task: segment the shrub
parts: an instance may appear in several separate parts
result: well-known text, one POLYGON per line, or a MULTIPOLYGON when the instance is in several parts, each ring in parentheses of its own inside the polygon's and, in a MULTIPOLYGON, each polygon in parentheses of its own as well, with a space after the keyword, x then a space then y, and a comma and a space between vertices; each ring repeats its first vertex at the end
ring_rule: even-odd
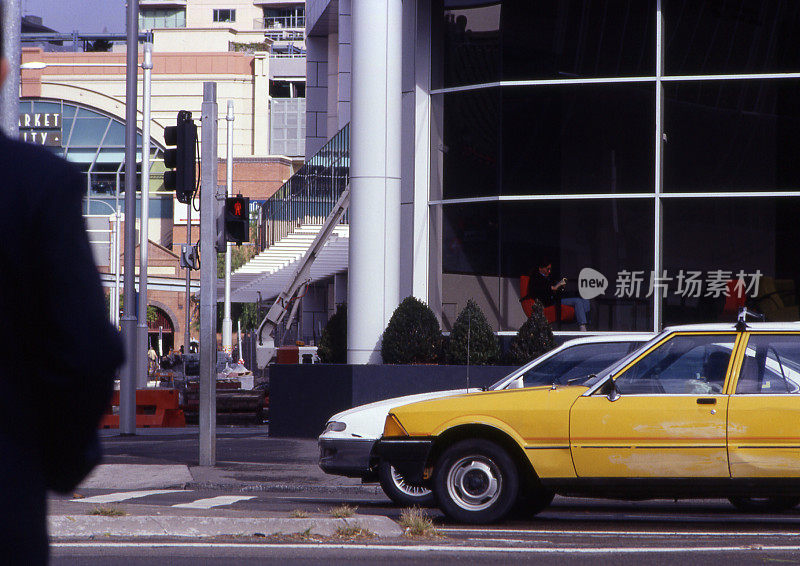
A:
POLYGON ((556 346, 551 328, 543 313, 543 305, 537 300, 533 305, 532 314, 521 327, 512 341, 509 353, 510 361, 515 364, 524 364, 552 349, 556 346))
POLYGON ((500 352, 498 341, 479 306, 471 298, 459 314, 453 326, 448 347, 448 358, 451 363, 460 364, 467 364, 467 348, 469 340, 469 364, 484 365, 495 363, 499 358, 500 352))
POLYGON ((441 340, 441 333, 438 321, 432 310, 424 303, 414 297, 407 297, 400 304, 394 312, 383 335, 381 354, 385 364, 436 363, 438 358, 441 340))
POLYGON ((347 359, 347 305, 343 303, 337 309, 334 315, 330 318, 323 331, 318 348, 318 355, 322 363, 346 363, 347 359))

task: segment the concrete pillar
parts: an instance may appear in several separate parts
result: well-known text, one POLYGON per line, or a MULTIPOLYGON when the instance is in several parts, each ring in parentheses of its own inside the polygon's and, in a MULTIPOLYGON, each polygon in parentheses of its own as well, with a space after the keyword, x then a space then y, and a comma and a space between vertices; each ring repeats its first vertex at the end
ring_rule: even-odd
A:
POLYGON ((382 333, 399 301, 401 129, 402 0, 353 0, 352 5, 352 47, 351 169, 350 174, 351 191, 348 293, 348 364, 381 363, 380 349, 382 333))

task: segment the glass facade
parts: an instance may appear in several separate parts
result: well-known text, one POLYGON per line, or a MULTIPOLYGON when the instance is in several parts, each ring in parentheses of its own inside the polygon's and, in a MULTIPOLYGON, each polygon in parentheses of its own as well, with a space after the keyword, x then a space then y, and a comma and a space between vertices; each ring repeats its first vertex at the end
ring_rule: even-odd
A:
MULTIPOLYGON (((800 131, 800 4, 789 0, 624 0, 531 2, 527 0, 432 0, 432 211, 441 217, 441 293, 446 327, 470 297, 476 300, 497 332, 515 332, 525 320, 519 294, 544 260, 552 263, 554 278, 568 277, 564 296, 590 300, 590 331, 657 330, 669 324, 734 320, 739 307, 747 304, 772 320, 798 320, 800 259, 792 248, 800 236, 795 219, 800 209, 800 149, 795 132, 800 131)), ((554 330, 577 331, 577 321, 563 314, 554 330)))
MULTIPOLYGON (((43 139, 48 148, 75 164, 86 176, 86 214, 108 214, 119 207, 124 210, 124 200, 119 197, 125 193, 125 169, 124 124, 116 118, 103 114, 98 111, 63 101, 41 100, 20 100, 20 136, 34 143, 42 143, 43 139), (48 132, 51 143, 41 136, 48 132)), ((171 192, 162 196, 152 195, 163 189, 163 149, 151 139, 151 169, 150 182, 151 200, 149 209, 151 217, 173 219, 171 192)), ((137 136, 137 170, 140 171, 142 138, 140 132, 137 136)), ((137 188, 141 185, 137 179, 137 188)))

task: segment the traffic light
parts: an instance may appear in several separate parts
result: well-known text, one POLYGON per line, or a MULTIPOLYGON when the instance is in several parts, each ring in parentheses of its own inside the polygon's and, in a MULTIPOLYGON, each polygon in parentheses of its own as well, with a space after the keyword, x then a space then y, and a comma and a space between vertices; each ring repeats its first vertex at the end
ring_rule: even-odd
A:
POLYGON ((224 230, 226 242, 235 242, 238 246, 243 242, 249 241, 249 198, 242 197, 240 194, 234 197, 226 197, 224 215, 224 230))
POLYGON ((189 203, 196 189, 196 156, 197 128, 192 118, 191 112, 183 110, 177 114, 177 126, 165 127, 165 145, 176 147, 165 150, 164 163, 167 170, 164 175, 164 185, 167 190, 175 190, 178 201, 185 204, 189 203))

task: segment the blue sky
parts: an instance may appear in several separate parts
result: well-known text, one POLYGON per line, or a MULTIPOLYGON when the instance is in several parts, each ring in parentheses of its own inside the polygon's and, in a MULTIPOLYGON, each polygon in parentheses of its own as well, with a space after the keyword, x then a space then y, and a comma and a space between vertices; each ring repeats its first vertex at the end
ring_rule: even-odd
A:
POLYGON ((43 24, 61 33, 69 33, 75 30, 86 33, 93 33, 105 31, 124 34, 126 22, 126 0, 21 0, 23 15, 31 15, 43 17, 43 24))

